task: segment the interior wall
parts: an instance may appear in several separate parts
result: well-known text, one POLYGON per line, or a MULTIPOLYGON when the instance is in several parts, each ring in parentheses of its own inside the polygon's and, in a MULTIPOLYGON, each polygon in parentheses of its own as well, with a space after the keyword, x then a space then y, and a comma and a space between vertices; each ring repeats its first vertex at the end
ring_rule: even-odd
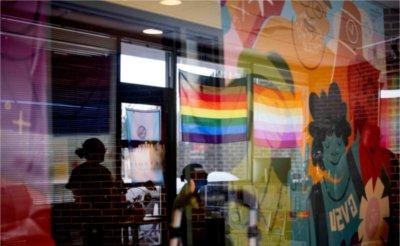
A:
POLYGON ((173 6, 168 6, 160 4, 160 1, 128 1, 110 0, 106 0, 107 2, 111 2, 125 7, 137 9, 166 16, 173 17, 182 20, 199 24, 215 28, 221 28, 221 21, 219 7, 221 2, 217 0, 203 0, 197 1, 187 0, 183 0, 181 5, 173 6))

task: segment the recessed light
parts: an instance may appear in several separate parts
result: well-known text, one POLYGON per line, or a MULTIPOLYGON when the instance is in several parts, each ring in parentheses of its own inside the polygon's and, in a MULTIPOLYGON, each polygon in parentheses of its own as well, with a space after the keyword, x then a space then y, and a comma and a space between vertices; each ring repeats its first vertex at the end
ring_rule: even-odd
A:
POLYGON ((174 6, 179 5, 183 2, 180 0, 164 0, 160 1, 160 4, 170 6, 174 6))
POLYGON ((163 34, 163 31, 158 29, 148 28, 150 29, 145 29, 144 28, 143 33, 151 35, 159 35, 163 34))

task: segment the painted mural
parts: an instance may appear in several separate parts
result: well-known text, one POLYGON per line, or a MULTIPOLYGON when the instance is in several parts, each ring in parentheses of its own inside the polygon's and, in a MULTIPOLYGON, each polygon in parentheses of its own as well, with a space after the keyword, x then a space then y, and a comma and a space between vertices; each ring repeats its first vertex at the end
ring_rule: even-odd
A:
MULTIPOLYGON (((221 1, 222 24, 224 35, 224 59, 227 70, 245 69, 252 78, 253 88, 250 106, 253 113, 252 141, 255 149, 252 164, 256 166, 257 153, 294 150, 300 153, 300 160, 292 160, 287 180, 277 179, 273 186, 282 187, 277 189, 280 196, 286 196, 284 204, 276 205, 277 199, 258 199, 260 213, 259 224, 262 242, 277 244, 326 245, 387 244, 389 229, 388 219, 389 215, 390 163, 394 158, 394 154, 380 145, 381 130, 379 126, 379 87, 381 82, 385 82, 385 49, 379 42, 384 40, 383 31, 383 10, 367 2, 317 0, 313 1, 227 1, 221 1), (270 228, 271 216, 262 211, 280 213, 283 227, 277 234, 270 228), (271 119, 274 112, 287 118, 301 114, 292 121, 280 120, 276 122, 261 121, 263 113, 270 114, 263 119, 271 119), (268 135, 260 130, 269 129, 268 135), (290 134, 283 134, 285 128, 290 134)), ((269 195, 275 192, 275 187, 265 188, 269 195)), ((279 176, 279 170, 273 169, 273 175, 279 176)), ((234 245, 236 240, 230 240, 234 245)))

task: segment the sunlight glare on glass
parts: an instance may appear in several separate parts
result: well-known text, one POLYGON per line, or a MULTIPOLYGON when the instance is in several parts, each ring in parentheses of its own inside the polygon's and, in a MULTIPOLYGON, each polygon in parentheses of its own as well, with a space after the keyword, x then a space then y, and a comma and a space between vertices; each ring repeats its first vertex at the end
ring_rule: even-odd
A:
POLYGON ((166 67, 165 61, 154 59, 145 58, 133 56, 125 55, 121 54, 121 80, 122 82, 138 84, 151 86, 162 87, 166 86, 165 76, 166 72, 166 67))
POLYGON ((192 65, 180 63, 178 63, 177 67, 179 68, 177 69, 200 75, 207 76, 211 76, 215 74, 216 73, 216 69, 213 69, 201 66, 192 65))

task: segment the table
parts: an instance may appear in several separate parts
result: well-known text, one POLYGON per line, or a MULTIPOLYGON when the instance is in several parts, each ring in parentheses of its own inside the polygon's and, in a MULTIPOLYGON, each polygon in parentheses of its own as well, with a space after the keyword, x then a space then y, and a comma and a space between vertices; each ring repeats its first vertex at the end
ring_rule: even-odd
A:
MULTIPOLYGON (((124 221, 119 222, 122 227, 122 244, 125 245, 133 245, 138 244, 138 243, 140 239, 139 234, 140 226, 145 225, 149 225, 151 224, 156 226, 151 229, 150 228, 150 233, 154 233, 156 230, 160 230, 160 234, 161 232, 161 225, 164 221, 165 223, 166 216, 146 216, 140 219, 139 220, 137 216, 131 216, 124 220, 124 221), (159 229, 156 225, 160 225, 159 229)), ((159 243, 161 244, 161 240, 159 243)))

